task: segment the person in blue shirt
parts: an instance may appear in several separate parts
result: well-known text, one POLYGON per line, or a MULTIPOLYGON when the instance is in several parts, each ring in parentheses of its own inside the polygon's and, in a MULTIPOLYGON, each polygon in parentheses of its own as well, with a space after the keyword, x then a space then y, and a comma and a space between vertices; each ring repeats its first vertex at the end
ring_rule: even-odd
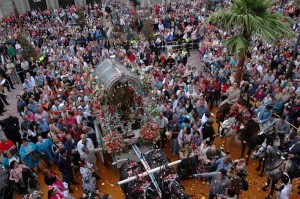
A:
POLYGON ((216 171, 218 171, 218 173, 221 169, 225 169, 226 171, 230 170, 230 169, 232 166, 231 160, 232 160, 230 155, 228 155, 226 156, 215 161, 216 162, 212 165, 215 167, 216 167, 216 171))
POLYGON ((49 125, 47 119, 43 118, 42 116, 38 116, 37 124, 39 125, 39 130, 40 128, 41 135, 43 138, 47 138, 47 137, 49 130, 49 125))
POLYGON ((40 160, 33 156, 33 152, 36 151, 36 147, 34 143, 30 142, 25 138, 22 139, 22 144, 19 151, 21 159, 24 161, 25 165, 31 169, 34 169, 34 167, 37 167, 39 171, 40 170, 39 165, 40 160))
POLYGON ((102 34, 99 30, 95 32, 95 35, 94 35, 98 42, 99 44, 99 42, 102 38, 102 34))
POLYGON ((44 155, 46 162, 48 165, 49 167, 50 165, 50 161, 51 159, 54 163, 55 161, 54 157, 51 152, 52 150, 52 146, 54 145, 52 141, 49 139, 48 138, 44 139, 43 140, 42 136, 38 136, 38 142, 34 145, 36 145, 36 149, 40 152, 41 152, 42 155, 44 155))
POLYGON ((181 126, 182 122, 183 124, 186 118, 186 116, 184 114, 184 110, 180 110, 179 117, 178 116, 178 121, 181 126))
POLYGON ((5 152, 5 156, 2 162, 2 167, 7 170, 8 170, 12 161, 17 161, 18 163, 20 162, 19 158, 17 154, 13 154, 9 151, 11 150, 9 150, 5 152))
POLYGON ((28 79, 25 79, 25 82, 23 84, 23 88, 29 89, 27 90, 29 91, 33 91, 34 85, 31 83, 30 83, 28 79))
POLYGON ((261 106, 253 112, 258 115, 257 119, 258 123, 262 124, 263 126, 263 127, 267 125, 267 123, 270 119, 272 115, 272 109, 271 111, 272 107, 269 105, 265 106, 261 106))
POLYGON ((196 110, 200 119, 202 118, 204 114, 209 112, 208 108, 205 106, 204 100, 199 100, 199 103, 197 103, 196 110))
POLYGON ((31 111, 34 115, 36 112, 39 104, 35 101, 34 100, 33 98, 30 98, 29 101, 28 107, 27 105, 29 111, 31 111))
POLYGON ((158 76, 155 76, 155 78, 152 83, 152 87, 154 90, 154 87, 157 87, 159 91, 160 90, 162 89, 162 85, 161 80, 160 82, 158 76))
POLYGON ((272 111, 275 113, 280 115, 282 113, 284 105, 284 103, 283 103, 281 95, 277 95, 275 100, 274 103, 272 111))
POLYGON ((218 76, 217 79, 219 82, 219 83, 224 84, 227 82, 227 79, 224 72, 220 75, 222 76, 218 76))
POLYGON ((180 124, 180 130, 184 129, 186 127, 190 127, 190 119, 186 117, 184 118, 184 122, 180 124))

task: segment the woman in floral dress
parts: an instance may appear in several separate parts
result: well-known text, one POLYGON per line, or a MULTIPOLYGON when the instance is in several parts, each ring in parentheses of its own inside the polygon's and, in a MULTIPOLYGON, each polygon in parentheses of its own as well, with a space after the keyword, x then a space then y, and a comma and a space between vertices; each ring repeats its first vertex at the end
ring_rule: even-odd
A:
POLYGON ((91 164, 86 161, 85 161, 84 165, 80 168, 80 173, 82 174, 83 188, 84 193, 95 193, 97 189, 96 183, 96 179, 93 175, 94 172, 93 167, 91 164))

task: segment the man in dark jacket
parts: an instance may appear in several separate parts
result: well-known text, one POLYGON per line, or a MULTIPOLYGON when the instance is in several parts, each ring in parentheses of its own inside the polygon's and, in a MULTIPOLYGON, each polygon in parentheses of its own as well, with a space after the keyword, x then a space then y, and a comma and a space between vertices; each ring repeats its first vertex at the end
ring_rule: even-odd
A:
POLYGON ((291 169, 290 167, 289 174, 290 178, 292 179, 300 177, 300 173, 299 169, 300 165, 300 136, 298 133, 297 138, 297 142, 289 148, 290 153, 289 153, 288 157, 291 161, 292 159, 291 169))
POLYGON ((71 188, 71 183, 74 185, 79 185, 79 183, 75 181, 72 168, 74 165, 72 162, 71 157, 68 153, 66 149, 62 149, 59 151, 60 155, 58 161, 58 169, 62 174, 63 182, 64 182, 68 183, 69 189, 72 194, 73 190, 71 188))
POLYGON ((3 85, 6 86, 8 91, 11 92, 10 88, 15 89, 13 86, 13 84, 9 75, 7 75, 6 71, 7 73, 7 71, 6 67, 2 64, 0 64, 0 74, 3 78, 7 80, 7 82, 3 85))
POLYGON ((75 166, 79 166, 80 155, 79 154, 77 150, 77 143, 78 143, 75 139, 74 140, 70 134, 67 134, 66 137, 66 141, 64 145, 66 150, 67 150, 68 154, 70 154, 70 155, 72 159, 72 161, 75 166))
POLYGON ((294 125, 296 125, 297 118, 300 117, 300 101, 299 99, 294 103, 296 104, 293 104, 289 110, 287 121, 288 119, 288 123, 289 122, 294 125))
POLYGON ((205 123, 203 125, 202 132, 203 136, 203 140, 207 139, 208 137, 209 139, 209 145, 211 145, 212 144, 214 140, 217 135, 214 130, 213 125, 212 127, 213 123, 213 121, 214 120, 210 119, 205 123))

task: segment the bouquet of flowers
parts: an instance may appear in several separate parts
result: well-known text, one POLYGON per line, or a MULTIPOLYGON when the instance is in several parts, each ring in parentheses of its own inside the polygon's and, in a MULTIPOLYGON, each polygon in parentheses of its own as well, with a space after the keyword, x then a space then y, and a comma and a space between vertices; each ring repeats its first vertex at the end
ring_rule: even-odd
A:
POLYGON ((126 144, 124 139, 122 135, 114 132, 111 132, 103 138, 104 140, 104 147, 106 151, 110 154, 114 154, 119 153, 125 150, 126 144))
POLYGON ((148 123, 141 127, 141 138, 144 143, 151 144, 151 143, 154 144, 160 139, 160 132, 158 126, 156 124, 152 124, 148 123))

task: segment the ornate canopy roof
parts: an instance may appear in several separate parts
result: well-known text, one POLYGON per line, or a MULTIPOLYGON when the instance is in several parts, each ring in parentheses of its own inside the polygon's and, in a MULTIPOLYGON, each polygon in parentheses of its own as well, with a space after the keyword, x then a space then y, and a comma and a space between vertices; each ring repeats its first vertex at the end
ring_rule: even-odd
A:
POLYGON ((127 84, 129 84, 135 87, 135 89, 136 89, 140 88, 142 84, 138 76, 137 76, 129 70, 116 60, 113 58, 109 59, 106 59, 102 62, 97 65, 96 70, 96 75, 98 78, 98 83, 104 87, 108 92, 112 92, 114 87, 117 86, 121 86, 127 84))

